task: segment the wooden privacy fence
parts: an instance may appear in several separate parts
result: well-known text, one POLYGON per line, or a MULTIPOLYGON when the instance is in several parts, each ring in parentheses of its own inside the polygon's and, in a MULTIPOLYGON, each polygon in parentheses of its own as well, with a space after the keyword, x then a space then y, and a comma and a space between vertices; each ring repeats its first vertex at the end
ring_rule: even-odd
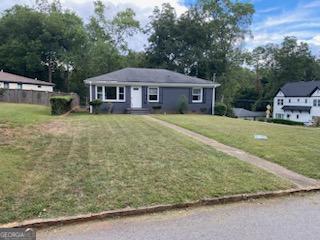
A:
POLYGON ((79 94, 73 93, 53 92, 35 91, 31 90, 11 89, 0 89, 0 102, 21 103, 35 104, 42 105, 50 105, 50 97, 55 96, 67 96, 65 95, 73 96, 72 107, 73 108, 80 105, 80 99, 78 95, 79 94))

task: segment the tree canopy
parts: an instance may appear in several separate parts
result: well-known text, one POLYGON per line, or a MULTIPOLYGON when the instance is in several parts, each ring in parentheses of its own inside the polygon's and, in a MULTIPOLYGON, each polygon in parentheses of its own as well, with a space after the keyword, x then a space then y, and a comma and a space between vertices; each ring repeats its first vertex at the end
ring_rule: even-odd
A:
POLYGON ((64 9, 60 1, 37 0, 36 7, 17 5, 4 11, 0 18, 0 67, 6 71, 56 83, 56 90, 77 92, 83 99, 87 96, 83 80, 88 77, 113 71, 127 66, 138 67, 164 68, 221 83, 217 96, 218 100, 230 106, 238 106, 250 109, 264 110, 278 89, 286 82, 295 81, 320 79, 320 62, 311 52, 308 44, 299 42, 294 36, 285 37, 281 44, 271 44, 260 46, 250 51, 243 48, 243 40, 252 35, 250 30, 254 9, 253 4, 229 0, 199 0, 179 16, 173 7, 167 3, 155 8, 150 18, 150 24, 143 29, 135 18, 135 12, 129 8, 112 15, 101 0, 94 1, 94 12, 87 22, 70 10, 64 9), (128 42, 133 35, 138 32, 146 34, 149 42, 144 52, 136 52, 128 47, 128 42))

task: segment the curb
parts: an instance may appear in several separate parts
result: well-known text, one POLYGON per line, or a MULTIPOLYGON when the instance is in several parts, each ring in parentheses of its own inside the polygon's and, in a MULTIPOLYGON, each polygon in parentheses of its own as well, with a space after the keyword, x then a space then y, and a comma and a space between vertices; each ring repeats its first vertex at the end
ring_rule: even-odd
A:
POLYGON ((98 213, 89 214, 85 214, 73 216, 62 217, 47 219, 38 219, 28 220, 20 222, 14 222, 2 225, 0 225, 0 228, 42 228, 54 226, 62 225, 85 222, 94 220, 111 219, 109 218, 132 216, 136 216, 166 211, 171 210, 183 209, 187 208, 203 206, 216 205, 239 202, 241 201, 258 199, 265 198, 273 198, 286 196, 301 193, 310 193, 320 191, 320 186, 316 187, 304 188, 296 189, 292 189, 268 192, 261 192, 250 194, 240 194, 220 197, 205 199, 200 200, 191 202, 174 204, 163 205, 159 205, 147 207, 135 208, 128 208, 106 211, 98 213))

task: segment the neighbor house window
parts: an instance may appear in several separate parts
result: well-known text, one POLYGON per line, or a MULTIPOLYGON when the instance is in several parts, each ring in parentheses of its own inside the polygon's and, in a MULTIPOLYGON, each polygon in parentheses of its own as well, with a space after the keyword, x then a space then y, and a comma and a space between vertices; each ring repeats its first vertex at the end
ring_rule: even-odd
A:
POLYGON ((297 102, 300 102, 300 99, 298 97, 297 102))
POLYGON ((4 84, 4 88, 7 89, 9 89, 9 83, 5 82, 4 84))
POLYGON ((22 89, 22 83, 18 83, 17 85, 17 89, 22 89))
POLYGON ((102 100, 103 98, 102 99, 103 95, 103 87, 101 86, 97 86, 96 98, 102 100))
POLYGON ((276 116, 276 119, 283 119, 284 118, 284 114, 279 114, 277 112, 276 116))
POLYGON ((296 118, 299 119, 299 114, 298 115, 297 113, 296 118))
POLYGON ((148 101, 151 102, 159 102, 159 88, 157 87, 148 87, 148 101))
POLYGON ((192 102, 198 102, 198 103, 202 102, 203 89, 201 88, 193 88, 192 91, 192 102))
POLYGON ((42 86, 40 85, 37 86, 38 88, 42 88, 42 86))
POLYGON ((114 102, 118 101, 122 102, 125 101, 125 87, 115 86, 105 86, 104 90, 105 96, 104 94, 104 99, 107 101, 114 101, 114 102))
POLYGON ((313 106, 317 106, 317 100, 315 98, 313 101, 313 106))
POLYGON ((284 101, 283 99, 278 99, 277 102, 278 105, 283 105, 284 101))
POLYGON ((305 103, 308 103, 308 99, 305 99, 305 103))
POLYGON ((291 103, 291 99, 289 99, 289 103, 291 103))
POLYGON ((320 108, 320 99, 318 99, 318 105, 320 108))

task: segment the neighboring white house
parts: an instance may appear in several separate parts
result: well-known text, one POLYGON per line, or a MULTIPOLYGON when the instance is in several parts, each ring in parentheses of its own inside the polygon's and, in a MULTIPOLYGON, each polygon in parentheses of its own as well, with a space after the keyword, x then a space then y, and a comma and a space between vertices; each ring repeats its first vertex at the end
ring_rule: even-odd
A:
POLYGON ((53 90, 54 84, 52 83, 47 82, 29 78, 22 76, 9 73, 5 72, 2 69, 0 72, 0 88, 8 89, 12 89, 31 90, 36 91, 53 92, 53 90))
POLYGON ((316 117, 320 117, 320 81, 309 81, 307 82, 301 81, 299 82, 294 82, 285 84, 277 93, 274 99, 273 108, 273 118, 278 119, 282 119, 300 122, 307 123, 312 121, 316 117))

